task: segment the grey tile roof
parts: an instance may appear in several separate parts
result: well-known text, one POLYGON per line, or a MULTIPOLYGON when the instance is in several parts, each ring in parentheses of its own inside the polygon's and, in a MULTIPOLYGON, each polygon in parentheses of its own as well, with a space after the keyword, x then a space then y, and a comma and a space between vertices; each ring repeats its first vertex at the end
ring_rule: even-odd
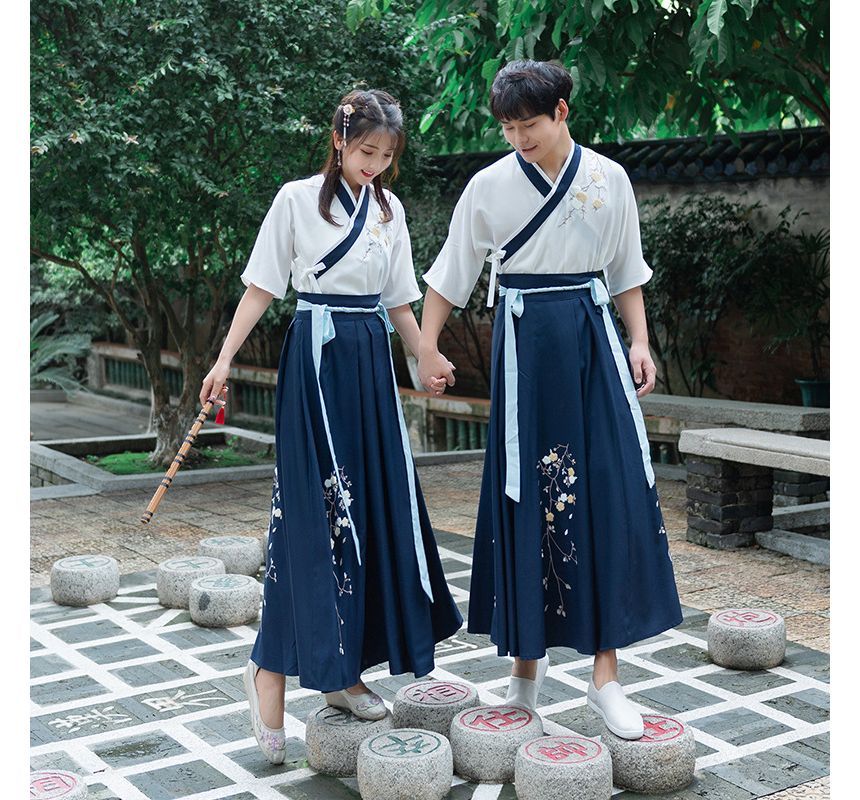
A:
MULTIPOLYGON (((822 127, 787 130, 773 130, 740 134, 740 142, 736 145, 727 135, 715 136, 709 145, 705 137, 696 137, 589 144, 592 149, 620 163, 625 169, 633 182, 672 183, 686 183, 753 180, 764 177, 829 177, 829 132, 822 127)), ((430 160, 434 166, 449 175, 452 189, 462 187, 475 172, 505 155, 508 150, 489 153, 472 153, 437 156, 430 160)))

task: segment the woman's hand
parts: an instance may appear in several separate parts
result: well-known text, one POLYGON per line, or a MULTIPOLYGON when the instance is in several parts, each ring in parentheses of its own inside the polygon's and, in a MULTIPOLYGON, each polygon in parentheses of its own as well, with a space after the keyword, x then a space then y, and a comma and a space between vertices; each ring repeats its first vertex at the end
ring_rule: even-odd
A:
POLYGON ((201 390, 199 396, 201 406, 206 404, 210 398, 215 397, 216 404, 222 406, 226 406, 226 398, 227 388, 226 384, 230 370, 230 364, 219 361, 218 360, 203 380, 201 390), (219 398, 222 393, 225 395, 225 399, 219 398))
POLYGON ((455 379, 453 373, 456 367, 437 350, 432 352, 421 353, 418 364, 418 373, 420 382, 431 392, 438 397, 445 391, 446 386, 455 384, 455 379))
POLYGON ((647 344, 633 342, 629 349, 629 361, 633 374, 634 383, 637 389, 636 394, 640 398, 650 393, 655 388, 656 378, 656 367, 652 358, 647 344))

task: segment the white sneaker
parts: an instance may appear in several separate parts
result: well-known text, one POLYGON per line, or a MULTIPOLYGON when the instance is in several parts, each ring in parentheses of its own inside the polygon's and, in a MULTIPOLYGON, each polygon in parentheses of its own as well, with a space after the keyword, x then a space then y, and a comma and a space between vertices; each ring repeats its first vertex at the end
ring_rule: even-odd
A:
POLYGON ((387 715, 388 711, 381 697, 370 691, 359 694, 353 694, 345 690, 324 693, 325 699, 328 705, 350 711, 354 715, 363 719, 376 720, 382 719, 387 715))
POLYGON ((254 735, 260 748, 267 759, 274 764, 284 763, 286 750, 286 740, 284 728, 274 729, 267 727, 261 717, 259 707, 259 698, 255 684, 255 678, 259 667, 250 659, 243 675, 243 681, 250 706, 250 713, 254 735))
POLYGON ((549 665, 549 657, 547 654, 537 661, 536 676, 533 680, 511 676, 505 704, 521 706, 535 712, 537 705, 537 699, 549 665))
POLYGON ((607 728, 616 735, 625 739, 640 739, 644 732, 643 720, 641 714, 626 697, 620 684, 616 681, 607 682, 598 691, 591 678, 587 691, 587 705, 602 718, 607 728))

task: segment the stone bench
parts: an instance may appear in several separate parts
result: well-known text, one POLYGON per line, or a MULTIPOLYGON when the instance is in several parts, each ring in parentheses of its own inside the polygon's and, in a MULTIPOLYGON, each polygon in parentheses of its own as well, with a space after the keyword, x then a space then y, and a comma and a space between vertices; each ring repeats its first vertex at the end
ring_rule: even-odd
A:
POLYGON ((119 564, 113 557, 102 554, 82 554, 62 558, 52 565, 50 580, 51 591, 54 602, 61 605, 78 606, 85 606, 108 601, 116 597, 120 582, 119 564))
POLYGON ((449 794, 453 775, 453 761, 451 747, 447 738, 439 733, 418 728, 398 727, 393 730, 366 737, 360 744, 357 760, 357 780, 361 797, 376 800, 441 800, 449 794))
POLYGON ((635 740, 622 739, 604 727, 600 740, 608 749, 611 757, 613 782, 617 787, 639 794, 667 794, 678 792, 691 783, 694 779, 696 747, 692 729, 678 719, 657 714, 643 714, 644 733, 642 737, 635 740))
POLYGON ((398 728, 417 728, 439 733, 446 737, 449 735, 451 723, 455 716, 466 709, 480 704, 476 688, 464 683, 452 681, 427 680, 409 684, 398 690, 393 705, 394 726, 398 728))
POLYGON ((156 584, 158 600, 161 605, 170 608, 189 609, 189 591, 191 583, 198 578, 218 574, 225 574, 226 570, 223 560, 204 556, 185 555, 171 558, 159 563, 158 567, 156 584))
POLYGON ((245 575, 227 573, 210 575, 197 578, 190 583, 188 595, 188 606, 191 618, 195 624, 205 627, 228 627, 247 624, 256 620, 258 616, 262 588, 255 578, 245 575))
MULTIPOLYGON (((803 475, 829 477, 829 441, 743 428, 718 428, 682 431, 678 449, 686 455, 687 477, 687 541, 719 549, 765 543, 779 532, 769 536, 774 527, 773 502, 775 469, 803 475)), ((819 540, 822 546, 829 552, 829 541, 819 540)))
POLYGON ((203 538, 198 544, 197 555, 219 559, 223 562, 227 573, 253 576, 257 574, 263 562, 264 547, 261 539, 257 536, 225 535, 203 538))
POLYGON ((649 432, 679 435, 687 429, 721 427, 742 427, 766 431, 793 434, 810 434, 814 436, 828 436, 830 427, 830 409, 778 404, 749 402, 714 398, 692 397, 652 393, 640 399, 642 409, 649 432))
POLYGON ((707 630, 708 653, 713 662, 728 669, 743 670, 767 670, 780 665, 784 659, 786 647, 786 631, 784 619, 778 614, 768 609, 756 608, 731 608, 714 613, 709 618, 707 630))
POLYGON ((449 737, 453 753, 454 771, 467 780, 480 783, 508 783, 514 780, 517 751, 522 744, 543 735, 543 726, 538 714, 517 706, 505 705, 477 706, 461 712, 452 719, 449 737))
POLYGON ((346 710, 326 705, 310 712, 306 720, 305 737, 308 765, 317 772, 338 777, 356 776, 359 750, 363 741, 371 737, 393 730, 393 719, 390 713, 379 720, 370 720, 358 717, 346 710))
POLYGON ((543 736, 524 743, 520 747, 516 756, 514 781, 517 799, 524 800, 610 800, 612 793, 612 762, 608 749, 595 740, 571 733, 566 735, 543 736))

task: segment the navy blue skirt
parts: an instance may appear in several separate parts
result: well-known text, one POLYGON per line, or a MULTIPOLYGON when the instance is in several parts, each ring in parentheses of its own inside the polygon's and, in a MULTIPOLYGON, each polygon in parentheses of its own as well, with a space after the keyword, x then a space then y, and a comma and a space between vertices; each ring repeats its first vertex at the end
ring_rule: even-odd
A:
MULTIPOLYGON (((392 674, 411 672, 418 678, 433 670, 435 644, 457 632, 463 621, 446 583, 420 487, 416 487, 423 543, 434 602, 422 590, 416 557, 405 460, 400 433, 391 367, 389 334, 384 321, 374 312, 332 312, 336 336, 322 347, 320 378, 338 465, 332 464, 320 403, 313 360, 311 311, 299 311, 290 326, 281 352, 276 392, 276 469, 273 487, 261 624, 251 657, 263 669, 299 677, 300 686, 330 692, 357 684, 364 669, 387 661, 392 674), (347 505, 359 540, 360 565, 346 515, 347 505)), ((333 306, 373 308, 380 296, 299 294, 300 298, 333 306)))
MULTIPOLYGON (((506 470, 503 303, 496 314, 492 344, 491 405, 486 456, 476 529, 467 630, 490 635, 500 654, 532 659, 543 657, 546 647, 568 646, 584 654, 626 646, 678 625, 682 617, 656 486, 649 486, 636 428, 611 349, 601 312, 587 288, 523 295, 523 316, 514 318, 518 358, 518 410, 520 466, 520 502, 514 502, 505 493, 506 470)), ((573 275, 501 275, 501 285, 520 289, 581 284, 598 275, 589 273, 573 275)))

